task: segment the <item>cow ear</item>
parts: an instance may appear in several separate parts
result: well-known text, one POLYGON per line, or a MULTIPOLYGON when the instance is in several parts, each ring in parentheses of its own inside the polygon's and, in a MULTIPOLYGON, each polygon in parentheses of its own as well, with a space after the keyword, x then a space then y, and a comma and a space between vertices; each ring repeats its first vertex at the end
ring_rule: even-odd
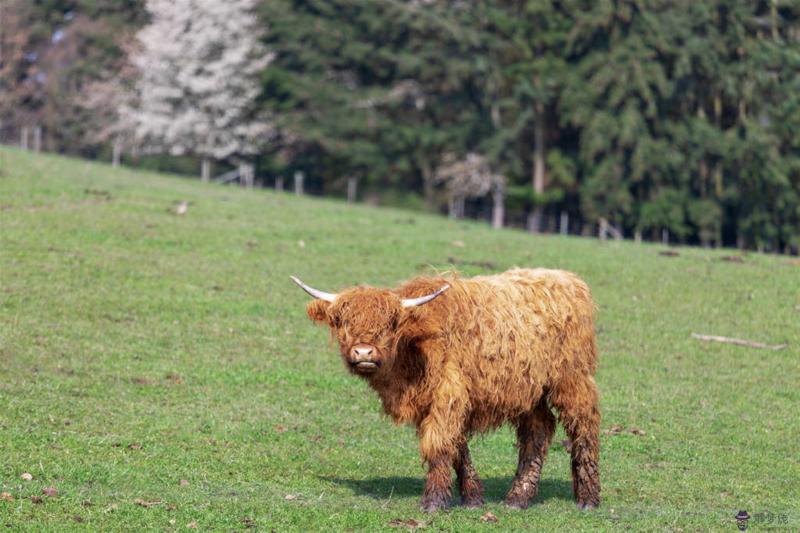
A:
POLYGON ((416 338, 426 336, 431 326, 430 322, 424 318, 417 308, 410 308, 408 309, 403 309, 401 314, 396 323, 396 330, 399 336, 409 338, 416 338))
POLYGON ((330 324, 330 319, 328 313, 329 308, 331 304, 329 302, 319 299, 315 299, 307 304, 307 313, 310 319, 317 322, 325 322, 330 324))

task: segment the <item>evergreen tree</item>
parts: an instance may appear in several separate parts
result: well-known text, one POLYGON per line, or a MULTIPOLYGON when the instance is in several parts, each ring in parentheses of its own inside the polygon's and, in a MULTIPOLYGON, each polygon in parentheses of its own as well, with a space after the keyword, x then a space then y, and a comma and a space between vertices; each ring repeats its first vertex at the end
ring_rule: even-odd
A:
MULTIPOLYGON (((151 0, 155 16, 138 63, 151 56, 142 85, 142 132, 160 149, 217 157, 266 155, 262 160, 281 172, 306 171, 312 189, 331 194, 358 177, 368 191, 424 198, 431 208, 443 210, 457 183, 472 183, 471 177, 503 175, 503 187, 494 187, 494 206, 502 205, 503 193, 512 207, 527 210, 531 229, 543 229, 542 218, 567 211, 573 224, 588 229, 605 219, 628 235, 659 240, 666 229, 671 241, 797 252, 800 240, 800 4, 792 0, 674 2, 667 0, 391 0, 244 0, 216 2, 151 0), (261 144, 275 133, 271 117, 279 117, 280 143, 261 144), (250 16, 258 4, 261 20, 250 16)), ((126 66, 134 31, 147 20, 142 0, 7 0, 0 28, 0 104, 2 124, 13 129, 35 121, 60 132, 56 148, 87 153, 116 136, 116 104, 127 98, 126 66)), ((484 186, 460 195, 486 194, 484 186)))
POLYGON ((475 142, 472 132, 475 119, 475 83, 470 66, 474 59, 469 52, 470 30, 459 27, 448 18, 445 3, 429 2, 424 3, 327 1, 276 1, 265 4, 264 18, 273 22, 273 29, 267 36, 267 45, 277 52, 276 62, 267 75, 265 91, 285 130, 292 133, 291 140, 304 143, 303 157, 323 166, 332 178, 326 186, 334 188, 343 177, 355 175, 373 186, 422 189, 428 203, 433 203, 435 170, 445 152, 466 153, 469 142, 475 142))
POLYGON ((545 206, 561 201, 575 183, 574 165, 567 151, 572 147, 560 137, 558 103, 568 70, 567 39, 573 21, 569 5, 558 1, 526 0, 507 0, 474 4, 470 13, 473 24, 480 28, 486 57, 477 65, 485 67, 479 70, 484 105, 489 109, 492 127, 485 142, 496 161, 520 184, 509 191, 531 208, 527 226, 532 231, 541 230, 541 220, 545 206))
POLYGON ((686 232, 682 215, 683 197, 679 186, 671 181, 671 171, 680 157, 666 137, 661 106, 671 95, 674 88, 669 78, 668 65, 662 60, 669 51, 666 8, 656 2, 614 2, 604 0, 586 6, 585 11, 576 6, 576 24, 570 35, 570 51, 577 59, 574 75, 570 76, 562 100, 565 120, 580 129, 580 157, 583 176, 581 205, 584 215, 591 220, 606 219, 629 230, 655 230, 665 228, 682 237, 686 232))

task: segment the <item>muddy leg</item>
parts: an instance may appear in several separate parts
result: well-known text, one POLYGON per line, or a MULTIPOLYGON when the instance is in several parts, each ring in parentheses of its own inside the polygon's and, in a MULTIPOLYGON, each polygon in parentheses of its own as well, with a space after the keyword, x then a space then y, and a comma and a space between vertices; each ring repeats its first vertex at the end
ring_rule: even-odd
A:
POLYGON ((597 389, 594 380, 591 376, 582 376, 561 384, 552 394, 551 401, 559 411, 559 417, 571 442, 571 463, 574 495, 579 509, 585 510, 597 507, 600 503, 599 448, 599 436, 600 418, 597 389))
POLYGON ((459 444, 466 441, 463 430, 467 413, 467 402, 468 396, 462 385, 458 380, 459 372, 457 368, 447 366, 445 370, 445 375, 436 392, 434 401, 427 415, 418 428, 421 455, 429 469, 421 503, 423 511, 432 512, 448 507, 450 501, 451 469, 459 455, 459 444))
POLYGON ((454 466, 457 476, 461 497, 461 502, 463 506, 472 508, 484 505, 483 494, 483 486, 471 461, 468 445, 465 439, 459 446, 458 455, 454 462, 454 466))
POLYGON ((428 512, 434 512, 448 507, 450 502, 451 494, 450 490, 451 478, 450 461, 443 459, 434 459, 429 462, 429 468, 425 483, 421 505, 423 511, 428 512))
POLYGON ((517 431, 519 451, 519 458, 517 472, 506 498, 507 505, 521 509, 527 508, 530 502, 537 495, 541 469, 551 440, 555 429, 555 418, 548 407, 546 399, 542 399, 535 409, 520 418, 517 425, 517 431))

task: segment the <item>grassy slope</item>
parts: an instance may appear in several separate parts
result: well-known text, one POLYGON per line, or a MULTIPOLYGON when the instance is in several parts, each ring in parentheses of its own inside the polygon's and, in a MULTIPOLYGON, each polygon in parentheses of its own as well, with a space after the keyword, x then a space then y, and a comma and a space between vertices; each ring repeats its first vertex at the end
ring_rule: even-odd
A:
POLYGON ((721 262, 719 252, 682 248, 678 257, 659 257, 657 247, 493 231, 480 224, 257 191, 252 192, 0 148, 0 491, 12 493, 15 501, 0 501, 0 523, 23 529, 182 529, 193 521, 202 529, 240 529, 251 523, 264 530, 375 530, 398 518, 428 521, 428 530, 585 529, 733 529, 732 515, 739 509, 783 515, 792 529, 800 527, 798 436, 800 317, 800 265, 788 258, 749 255, 743 264, 721 262), (487 488, 488 507, 500 520, 495 525, 480 522, 481 510, 454 509, 429 518, 417 510, 423 475, 412 429, 394 427, 382 417, 376 396, 359 380, 347 376, 325 333, 304 318, 305 295, 287 280, 291 273, 330 291, 353 283, 392 284, 432 268, 449 268, 456 259, 464 275, 504 269, 515 265, 559 267, 579 272, 592 286, 599 308, 603 426, 641 427, 647 435, 605 435, 602 442, 603 507, 594 513, 579 513, 572 503, 567 452, 555 443, 545 465, 538 503, 523 513, 504 508, 501 503, 516 464, 512 435, 507 429, 472 441, 474 459, 487 488), (699 342, 688 337, 693 330, 791 345, 778 352, 699 342), (37 505, 28 498, 49 485, 60 494, 37 505), (188 214, 178 218, 170 210, 176 200, 190 201, 188 214), (163 501, 145 509, 135 499, 163 501), (30 483, 19 478, 26 470, 35 476, 30 483))

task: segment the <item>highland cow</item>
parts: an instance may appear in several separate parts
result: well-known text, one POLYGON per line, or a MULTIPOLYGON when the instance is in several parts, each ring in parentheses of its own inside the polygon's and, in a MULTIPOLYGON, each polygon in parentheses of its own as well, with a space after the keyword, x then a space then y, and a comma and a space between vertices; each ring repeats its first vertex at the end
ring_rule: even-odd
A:
POLYGON ((328 324, 350 372, 365 378, 382 400, 384 411, 397 423, 414 424, 419 437, 421 455, 428 468, 421 505, 429 513, 449 506, 452 466, 455 470, 463 506, 475 507, 483 504, 483 487, 469 457, 468 440, 475 433, 488 431, 508 422, 516 428, 519 452, 517 472, 506 498, 507 505, 525 509, 537 493, 540 473, 557 422, 550 408, 556 410, 570 440, 573 490, 579 509, 592 509, 600 503, 598 393, 594 378, 597 354, 593 320, 594 305, 587 284, 570 272, 543 269, 514 269, 498 275, 463 278, 418 277, 393 290, 355 286, 333 295, 313 288, 291 278, 315 299, 306 307, 310 319, 328 324))

